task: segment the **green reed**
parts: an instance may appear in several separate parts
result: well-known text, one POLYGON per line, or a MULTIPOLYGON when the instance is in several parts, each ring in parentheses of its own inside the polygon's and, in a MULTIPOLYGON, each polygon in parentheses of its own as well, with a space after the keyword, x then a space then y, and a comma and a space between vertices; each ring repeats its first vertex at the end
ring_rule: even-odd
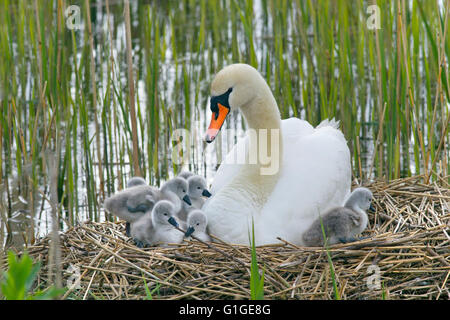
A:
MULTIPOLYGON (((283 118, 297 116, 315 125, 326 118, 336 117, 340 122, 351 151, 354 176, 363 180, 375 177, 389 179, 424 173, 432 180, 447 176, 449 171, 449 71, 448 0, 441 9, 436 1, 377 1, 380 11, 381 29, 369 29, 367 8, 372 2, 360 0, 356 1, 199 0, 130 2, 130 23, 132 67, 127 60, 124 8, 123 2, 73 1, 69 4, 79 6, 81 29, 68 29, 67 3, 61 0, 10 1, 0 0, 0 150, 0 183, 5 191, 8 216, 21 209, 31 210, 32 216, 44 217, 48 206, 45 196, 50 192, 46 156, 49 152, 58 158, 57 194, 61 228, 87 218, 97 220, 103 219, 102 202, 105 197, 124 187, 129 177, 137 172, 135 163, 149 182, 155 186, 184 168, 206 174, 207 166, 202 158, 204 145, 184 150, 193 162, 184 166, 172 163, 172 131, 183 128, 202 135, 207 125, 209 85, 215 73, 224 66, 234 62, 248 63, 258 68, 272 89, 283 118), (134 101, 137 125, 133 125, 130 101, 134 101), (130 95, 130 82, 134 83, 134 95, 130 95), (27 205, 20 205, 19 196, 26 200, 27 205)), ((233 115, 225 125, 229 128, 236 128, 240 115, 233 115)))

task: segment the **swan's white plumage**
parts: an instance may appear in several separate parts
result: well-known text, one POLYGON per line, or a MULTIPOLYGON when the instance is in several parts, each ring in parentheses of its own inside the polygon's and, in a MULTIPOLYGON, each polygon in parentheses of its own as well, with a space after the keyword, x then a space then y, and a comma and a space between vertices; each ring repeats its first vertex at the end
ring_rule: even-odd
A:
MULTIPOLYGON (((302 235, 320 214, 334 206, 341 206, 345 198, 350 192, 351 176, 350 155, 346 140, 338 127, 338 122, 331 120, 324 121, 315 128, 305 121, 295 118, 280 121, 283 151, 279 175, 269 176, 260 179, 250 173, 255 165, 236 164, 236 151, 248 147, 249 137, 241 138, 228 154, 216 173, 211 188, 212 197, 202 207, 208 217, 208 228, 209 232, 231 243, 248 244, 252 220, 254 218, 256 242, 258 245, 278 242, 277 236, 296 244, 302 245, 302 235), (267 184, 267 189, 260 184, 267 184)), ((259 103, 241 108, 248 122, 251 114, 249 108, 277 108, 276 103, 267 98, 267 106, 263 106, 259 103)))
MULTIPOLYGON (((259 214, 255 213, 254 217, 255 225, 255 233, 258 244, 276 243, 279 237, 298 244, 302 244, 301 236, 318 216, 319 212, 323 212, 332 207, 342 205, 345 197, 349 194, 351 181, 350 155, 343 133, 332 126, 321 126, 314 129, 308 122, 295 118, 290 118, 282 121, 282 127, 284 151, 280 176, 275 188, 259 214)), ((245 220, 241 215, 233 212, 244 212, 251 209, 246 204, 247 200, 246 196, 237 191, 227 197, 234 199, 229 201, 221 210, 219 205, 216 209, 216 214, 209 215, 211 234, 218 228, 211 228, 211 220, 216 221, 220 227, 223 240, 235 243, 248 243, 248 228, 251 228, 251 214, 245 220)), ((248 143, 248 136, 240 139, 228 154, 225 160, 218 169, 211 187, 213 196, 237 175, 243 164, 234 164, 237 150, 248 143)))

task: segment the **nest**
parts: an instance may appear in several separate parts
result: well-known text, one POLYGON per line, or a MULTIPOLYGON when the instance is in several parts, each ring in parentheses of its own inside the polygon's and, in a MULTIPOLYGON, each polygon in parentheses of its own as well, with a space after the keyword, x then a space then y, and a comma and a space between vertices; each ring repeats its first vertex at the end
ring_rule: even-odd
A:
MULTIPOLYGON (((357 242, 335 245, 328 248, 312 248, 296 246, 282 239, 277 244, 256 247, 257 257, 260 269, 264 270, 264 299, 335 299, 334 283, 341 299, 450 299, 450 237, 449 220, 450 192, 446 180, 428 185, 421 183, 422 177, 394 180, 390 183, 376 182, 367 186, 373 191, 376 213, 369 214, 369 225, 362 236, 368 238, 357 242)), ((251 251, 249 247, 216 242, 209 246, 194 240, 166 247, 138 248, 125 236, 124 223, 105 223, 86 222, 69 230, 61 235, 61 261, 59 265, 65 286, 74 284, 62 298, 79 299, 198 299, 249 299, 251 251)), ((50 238, 46 237, 26 250, 36 260, 41 261, 42 267, 38 281, 41 285, 49 283, 48 260, 50 238)))

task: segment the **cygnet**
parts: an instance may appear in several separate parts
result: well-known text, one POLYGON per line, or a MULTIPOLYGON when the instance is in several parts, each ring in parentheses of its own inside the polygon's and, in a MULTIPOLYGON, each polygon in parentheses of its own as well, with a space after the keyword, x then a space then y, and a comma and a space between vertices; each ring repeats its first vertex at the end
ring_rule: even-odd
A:
POLYGON ((185 235, 186 238, 188 238, 192 235, 201 240, 206 242, 210 242, 211 240, 210 236, 206 233, 207 222, 207 218, 203 211, 195 209, 188 213, 187 222, 187 229, 185 235))
MULTIPOLYGON (((136 176, 129 179, 126 187, 129 188, 140 185, 145 185, 148 183, 141 177, 136 176)), ((125 226, 126 234, 129 238, 130 236, 130 222, 127 221, 125 226)), ((150 211, 152 208, 149 207, 150 211)), ((144 208, 140 207, 143 209, 146 209, 144 208)))
POLYGON ((188 183, 185 179, 178 177, 173 178, 167 181, 161 186, 160 190, 163 195, 163 198, 170 201, 174 204, 177 214, 182 208, 183 204, 192 205, 191 200, 188 194, 188 183))
POLYGON ((104 207, 108 212, 128 222, 134 222, 143 216, 147 211, 151 211, 154 205, 161 197, 161 192, 157 189, 148 185, 138 185, 120 191, 105 200, 104 207))
POLYGON ((207 189, 206 180, 201 176, 197 175, 193 175, 187 179, 188 185, 189 186, 188 193, 192 203, 192 205, 188 206, 184 204, 182 209, 178 215, 180 219, 186 221, 188 213, 192 210, 197 209, 201 209, 205 201, 204 197, 210 197, 211 193, 207 189))
POLYGON ((366 211, 371 208, 372 193, 369 189, 361 187, 354 190, 343 207, 339 207, 331 209, 317 219, 303 235, 303 241, 306 246, 324 246, 324 241, 322 227, 324 228, 325 234, 328 239, 328 244, 335 244, 339 242, 343 243, 356 241, 355 236, 361 233, 367 227, 368 219, 366 211))
POLYGON ((175 206, 170 201, 162 200, 157 202, 152 211, 147 213, 141 218, 131 224, 131 237, 135 240, 137 247, 142 247, 146 245, 158 245, 156 244, 164 245, 168 243, 181 243, 183 240, 183 233, 173 227, 178 225, 175 216, 175 206))

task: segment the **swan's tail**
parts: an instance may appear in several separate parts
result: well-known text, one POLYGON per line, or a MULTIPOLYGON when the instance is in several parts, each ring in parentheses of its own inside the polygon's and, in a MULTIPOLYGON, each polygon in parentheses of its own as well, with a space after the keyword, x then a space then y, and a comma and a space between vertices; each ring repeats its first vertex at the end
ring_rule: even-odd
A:
POLYGON ((321 122, 316 128, 317 129, 319 129, 328 126, 335 128, 335 129, 339 129, 340 122, 339 120, 335 120, 335 118, 331 118, 333 119, 326 119, 321 122))

